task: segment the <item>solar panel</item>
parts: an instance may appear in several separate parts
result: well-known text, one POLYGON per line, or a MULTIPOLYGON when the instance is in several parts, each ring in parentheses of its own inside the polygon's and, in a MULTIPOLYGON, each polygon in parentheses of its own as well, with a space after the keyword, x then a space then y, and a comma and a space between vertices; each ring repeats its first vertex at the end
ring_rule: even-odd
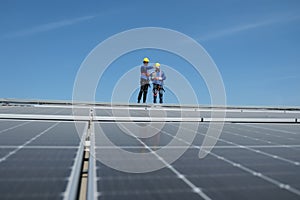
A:
MULTIPOLYGON (((298 199, 300 186, 299 182, 300 176, 298 151, 300 150, 299 141, 299 125, 280 125, 288 129, 292 129, 291 134, 296 134, 297 141, 292 142, 287 138, 279 143, 271 130, 267 133, 262 131, 270 125, 259 124, 255 134, 251 130, 247 124, 226 124, 223 132, 219 141, 212 152, 205 159, 199 159, 198 156, 199 149, 205 135, 205 129, 208 124, 202 124, 198 130, 197 136, 192 145, 181 157, 169 166, 163 169, 153 172, 142 174, 133 174, 122 172, 112 169, 100 162, 97 162, 97 168, 99 199, 156 199, 163 198, 181 199, 185 198, 190 199, 236 199, 247 198, 264 199, 268 198, 275 199, 298 199), (183 181, 184 178, 189 181, 183 181)), ((114 128, 107 130, 107 127, 114 127, 114 124, 106 125, 103 130, 112 134, 121 135, 123 130, 114 128)), ((111 140, 119 139, 128 143, 116 144, 122 147, 122 145, 135 147, 133 138, 124 140, 122 137, 116 137, 111 140)), ((168 131, 171 127, 167 127, 166 130, 162 130, 162 135, 177 137, 173 133, 168 131)), ((105 151, 105 148, 96 147, 96 151, 105 151)), ((119 157, 119 164, 122 165, 122 157, 119 157)), ((177 126, 179 125, 174 123, 167 126, 177 126)), ((107 154, 112 153, 108 149, 107 154)), ((256 127, 258 124, 250 125, 256 127)), ((275 129, 274 132, 281 132, 275 129)), ((127 133, 122 133, 128 137, 127 133)))
MULTIPOLYGON (((75 159, 78 159, 77 155, 81 145, 81 139, 82 135, 77 134, 73 123, 67 122, 20 121, 2 120, 0 122, 1 126, 0 135, 0 187, 1 199, 62 199, 64 196, 70 181, 75 181, 70 179, 73 169, 72 167, 76 164, 75 159)), ((85 124, 81 123, 82 134, 85 124)), ((75 196, 78 191, 74 191, 75 196)))
POLYGON ((296 108, 262 108, 246 107, 234 108, 164 105, 139 105, 81 104, 74 107, 70 104, 44 102, 43 105, 17 105, 0 107, 0 187, 1 199, 85 199, 278 199, 300 199, 300 129, 299 121, 300 111, 296 108), (211 111, 220 112, 226 110, 225 122, 220 136, 209 133, 222 123, 222 118, 214 118, 211 111), (200 148, 208 155, 199 159, 200 148), (77 116, 73 117, 73 111, 77 116))

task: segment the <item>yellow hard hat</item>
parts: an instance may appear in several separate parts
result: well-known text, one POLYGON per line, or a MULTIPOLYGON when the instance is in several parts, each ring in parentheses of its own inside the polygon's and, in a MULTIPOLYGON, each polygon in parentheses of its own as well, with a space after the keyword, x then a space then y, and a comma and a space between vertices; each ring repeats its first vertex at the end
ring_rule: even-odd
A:
POLYGON ((160 68, 160 63, 156 62, 158 63, 155 63, 155 67, 158 68, 160 68))
POLYGON ((146 56, 143 60, 143 62, 149 62, 149 60, 146 56))

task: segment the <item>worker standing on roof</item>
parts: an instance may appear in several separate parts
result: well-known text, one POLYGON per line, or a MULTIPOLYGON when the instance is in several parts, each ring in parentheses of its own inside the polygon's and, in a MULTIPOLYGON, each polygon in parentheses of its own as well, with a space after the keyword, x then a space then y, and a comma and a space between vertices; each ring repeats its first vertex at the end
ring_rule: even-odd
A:
POLYGON ((159 103, 163 103, 163 94, 164 90, 163 87, 163 83, 166 78, 166 77, 163 71, 160 70, 160 63, 155 63, 155 71, 151 73, 151 80, 153 84, 153 103, 156 103, 157 95, 159 92, 159 103))
POLYGON ((150 87, 149 80, 149 75, 148 70, 152 69, 154 67, 152 66, 148 66, 149 62, 149 60, 146 56, 143 60, 143 66, 141 66, 140 70, 141 74, 140 79, 140 90, 138 96, 138 103, 140 103, 143 94, 143 103, 146 103, 147 94, 148 90, 149 85, 150 87))

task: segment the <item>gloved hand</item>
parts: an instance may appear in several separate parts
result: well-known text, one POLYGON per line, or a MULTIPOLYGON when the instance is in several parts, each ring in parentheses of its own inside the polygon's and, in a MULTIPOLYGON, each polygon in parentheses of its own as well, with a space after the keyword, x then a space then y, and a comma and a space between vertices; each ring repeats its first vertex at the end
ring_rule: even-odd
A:
POLYGON ((158 80, 162 80, 162 77, 158 77, 158 80))

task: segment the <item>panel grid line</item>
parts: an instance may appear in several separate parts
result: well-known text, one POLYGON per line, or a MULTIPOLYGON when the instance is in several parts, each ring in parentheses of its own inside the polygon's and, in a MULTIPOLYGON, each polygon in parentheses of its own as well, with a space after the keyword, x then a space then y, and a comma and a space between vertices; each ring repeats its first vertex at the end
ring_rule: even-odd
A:
POLYGON ((17 148, 10 152, 6 155, 1 158, 0 159, 0 163, 4 162, 5 160, 16 153, 30 143, 38 138, 42 135, 44 134, 59 124, 61 122, 58 122, 49 127, 45 130, 40 133, 29 140, 27 141, 23 144, 17 147, 17 148))
MULTIPOLYGON (((224 142, 230 144, 237 146, 239 146, 241 148, 246 149, 253 152, 260 154, 276 159, 292 164, 298 166, 300 166, 300 163, 299 162, 284 158, 283 157, 272 154, 259 150, 248 147, 247 146, 238 144, 224 139, 219 138, 219 140, 224 142)), ((202 134, 198 132, 197 134, 204 135, 206 134, 202 134)), ((208 136, 211 137, 213 136, 208 136)))
MULTIPOLYGON (((285 189, 299 196, 300 196, 300 190, 298 190, 287 184, 285 184, 281 182, 271 178, 259 172, 253 170, 240 164, 241 163, 234 162, 222 156, 220 156, 215 153, 208 151, 204 150, 208 153, 216 158, 228 163, 235 167, 236 167, 253 175, 254 176, 258 177, 267 181, 277 186, 282 189, 285 189)), ((175 139, 180 140, 178 141, 183 141, 188 145, 194 146, 200 150, 201 147, 196 145, 194 145, 182 139, 172 135, 164 131, 161 131, 166 134, 167 134, 175 139)))
POLYGON ((154 155, 169 169, 180 179, 186 183, 192 190, 194 192, 200 196, 205 200, 211 200, 211 199, 208 195, 203 192, 201 188, 197 187, 189 180, 182 174, 171 165, 167 162, 160 156, 154 151, 145 143, 139 138, 136 136, 132 134, 131 134, 134 138, 140 142, 144 147, 154 155))

